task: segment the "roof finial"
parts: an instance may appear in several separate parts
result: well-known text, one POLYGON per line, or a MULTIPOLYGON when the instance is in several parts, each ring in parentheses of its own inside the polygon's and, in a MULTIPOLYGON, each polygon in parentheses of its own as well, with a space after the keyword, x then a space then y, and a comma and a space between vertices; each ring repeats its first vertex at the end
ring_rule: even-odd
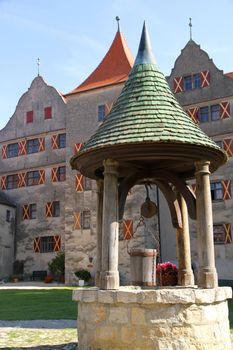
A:
POLYGON ((139 64, 146 64, 144 63, 152 64, 156 64, 156 61, 153 53, 149 35, 149 33, 148 33, 145 21, 144 20, 143 28, 140 41, 138 52, 135 61, 134 66, 138 65, 139 64))
POLYGON ((192 18, 189 18, 189 22, 190 32, 190 40, 192 40, 192 18))
POLYGON ((116 31, 120 32, 120 19, 117 15, 116 18, 115 18, 117 22, 118 30, 116 31))
POLYGON ((40 57, 39 59, 38 57, 37 62, 38 76, 40 75, 40 57))

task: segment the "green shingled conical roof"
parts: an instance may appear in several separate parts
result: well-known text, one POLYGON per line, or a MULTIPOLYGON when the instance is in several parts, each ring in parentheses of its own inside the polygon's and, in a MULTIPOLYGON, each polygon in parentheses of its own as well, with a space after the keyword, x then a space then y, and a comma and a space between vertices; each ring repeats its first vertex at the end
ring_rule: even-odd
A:
POLYGON ((191 119, 179 104, 170 89, 165 77, 160 71, 157 66, 152 51, 149 37, 145 23, 144 24, 141 39, 137 56, 133 67, 122 91, 106 119, 96 132, 85 144, 81 150, 80 155, 94 150, 101 149, 123 145, 141 144, 142 146, 148 143, 152 143, 162 148, 164 144, 201 146, 218 153, 217 157, 223 159, 218 161, 218 166, 226 161, 226 155, 191 119))

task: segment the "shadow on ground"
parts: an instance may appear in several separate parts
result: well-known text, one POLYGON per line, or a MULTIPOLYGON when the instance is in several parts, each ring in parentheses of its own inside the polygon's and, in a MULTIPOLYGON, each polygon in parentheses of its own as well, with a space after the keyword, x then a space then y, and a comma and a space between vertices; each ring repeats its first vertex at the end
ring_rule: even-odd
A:
POLYGON ((33 347, 1 347, 0 350, 77 350, 78 348, 78 344, 76 343, 65 343, 67 344, 51 345, 41 345, 33 347))

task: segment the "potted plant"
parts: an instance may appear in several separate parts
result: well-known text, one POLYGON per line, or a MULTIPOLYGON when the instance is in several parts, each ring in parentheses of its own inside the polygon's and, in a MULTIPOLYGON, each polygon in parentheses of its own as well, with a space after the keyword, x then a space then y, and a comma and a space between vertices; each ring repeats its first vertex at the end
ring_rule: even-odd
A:
POLYGON ((82 270, 79 270, 75 272, 75 276, 79 278, 79 286, 84 286, 84 284, 88 282, 91 278, 91 276, 90 272, 84 269, 80 269, 82 270))
POLYGON ((158 277, 159 284, 162 286, 172 286, 177 285, 178 281, 178 270, 175 264, 168 261, 169 262, 159 263, 156 268, 156 273, 158 277))

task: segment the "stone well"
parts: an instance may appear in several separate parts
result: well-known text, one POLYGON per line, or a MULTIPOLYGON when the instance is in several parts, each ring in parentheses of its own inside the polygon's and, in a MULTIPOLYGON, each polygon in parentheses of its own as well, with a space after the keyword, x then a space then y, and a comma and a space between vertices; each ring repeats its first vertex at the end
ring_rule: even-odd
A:
POLYGON ((223 287, 211 289, 185 288, 172 287, 153 290, 144 290, 139 287, 120 287, 120 290, 100 290, 96 288, 74 290, 72 299, 78 302, 78 329, 79 349, 84 350, 143 350, 231 350, 228 315, 227 299, 232 297, 231 287, 223 287))

